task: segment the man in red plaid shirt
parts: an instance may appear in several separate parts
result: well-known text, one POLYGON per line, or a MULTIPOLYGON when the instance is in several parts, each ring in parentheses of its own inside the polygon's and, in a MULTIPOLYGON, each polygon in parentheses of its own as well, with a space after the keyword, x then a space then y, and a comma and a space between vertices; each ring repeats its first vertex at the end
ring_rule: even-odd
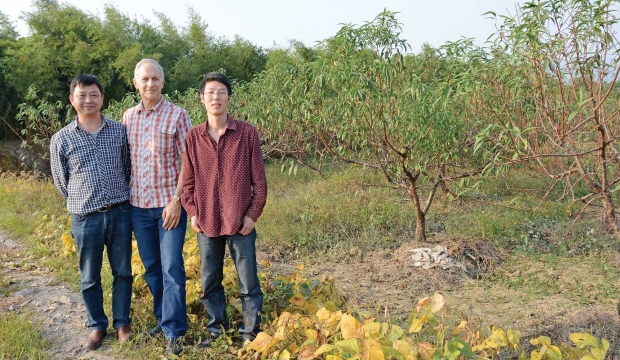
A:
POLYGON ((153 296, 153 312, 159 324, 147 332, 152 338, 162 331, 168 342, 166 352, 178 355, 182 350, 182 340, 186 333, 188 326, 186 315, 186 276, 182 254, 187 222, 187 214, 181 205, 180 198, 183 184, 182 167, 185 160, 185 137, 191 127, 191 122, 187 111, 165 100, 161 94, 164 83, 164 73, 162 68, 154 59, 143 59, 136 65, 133 83, 140 93, 141 101, 138 105, 126 111, 123 116, 123 122, 127 127, 128 139, 131 151, 132 175, 130 194, 130 202, 132 206, 131 218, 140 256, 145 267, 145 279, 153 296))

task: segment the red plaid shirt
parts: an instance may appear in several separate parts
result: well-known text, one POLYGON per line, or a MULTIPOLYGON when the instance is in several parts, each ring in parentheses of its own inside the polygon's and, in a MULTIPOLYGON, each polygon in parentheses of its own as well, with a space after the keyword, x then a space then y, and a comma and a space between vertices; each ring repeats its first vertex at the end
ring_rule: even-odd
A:
POLYGON ((123 121, 127 128, 127 134, 131 152, 132 176, 130 191, 130 203, 136 207, 145 208, 165 207, 171 200, 177 186, 178 178, 181 168, 181 154, 185 152, 185 138, 192 125, 188 114, 186 110, 167 101, 162 98, 153 109, 147 111, 142 103, 124 112, 123 121))
POLYGON ((190 218, 195 215, 199 226, 208 237, 237 234, 246 215, 256 222, 266 204, 267 184, 258 131, 249 123, 235 120, 229 116, 226 130, 217 143, 208 133, 206 122, 193 128, 188 132, 186 140, 187 152, 183 170, 183 188, 182 203, 190 218))

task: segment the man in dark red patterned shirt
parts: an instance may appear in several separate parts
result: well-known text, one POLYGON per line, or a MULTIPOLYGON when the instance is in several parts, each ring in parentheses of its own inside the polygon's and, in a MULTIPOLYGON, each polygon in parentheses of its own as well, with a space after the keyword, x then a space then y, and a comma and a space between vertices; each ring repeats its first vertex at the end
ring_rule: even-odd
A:
POLYGON ((253 340, 259 329, 263 298, 258 277, 255 246, 256 237, 255 223, 262 212, 266 201, 267 185, 258 131, 247 122, 233 119, 226 111, 232 95, 230 80, 222 73, 212 72, 205 76, 199 87, 201 101, 205 106, 207 113, 207 121, 189 130, 186 139, 186 160, 183 166, 183 186, 182 203, 191 221, 191 227, 197 232, 201 259, 202 300, 208 316, 206 340, 199 344, 200 349, 208 346, 227 328, 225 292, 222 284, 225 247, 227 243, 236 267, 240 282, 240 296, 242 304, 243 323, 239 330, 242 340, 253 340))

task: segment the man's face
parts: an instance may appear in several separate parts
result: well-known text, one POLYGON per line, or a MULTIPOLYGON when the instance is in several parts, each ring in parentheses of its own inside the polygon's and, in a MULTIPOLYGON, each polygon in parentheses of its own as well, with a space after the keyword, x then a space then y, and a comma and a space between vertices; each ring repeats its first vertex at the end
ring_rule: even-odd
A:
POLYGON ((150 62, 144 62, 140 67, 137 73, 137 77, 133 81, 134 86, 139 90, 142 100, 153 101, 157 101, 161 98, 161 93, 164 83, 163 77, 158 66, 150 62))
POLYGON ((206 84, 204 89, 200 96, 201 101, 205 106, 206 111, 210 115, 218 116, 226 113, 228 105, 230 101, 230 95, 228 95, 228 91, 226 85, 217 81, 211 81, 206 84))
POLYGON ((99 113, 103 103, 104 97, 97 85, 94 84, 90 85, 79 85, 75 87, 73 93, 69 95, 69 99, 78 114, 78 117, 83 116, 91 116, 99 113))

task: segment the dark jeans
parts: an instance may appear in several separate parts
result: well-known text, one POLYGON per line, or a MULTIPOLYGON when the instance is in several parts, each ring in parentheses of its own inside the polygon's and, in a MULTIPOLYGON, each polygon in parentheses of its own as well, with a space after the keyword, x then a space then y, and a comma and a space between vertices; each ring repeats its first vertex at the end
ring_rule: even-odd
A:
POLYGON ((79 268, 81 276, 81 293, 87 312, 88 328, 104 331, 108 328, 108 319, 104 311, 103 302, 103 294, 100 275, 102 266, 104 247, 107 247, 107 254, 113 277, 112 290, 112 302, 113 326, 116 330, 120 326, 132 324, 129 316, 132 291, 131 252, 132 254, 131 235, 130 206, 128 201, 105 212, 96 212, 83 216, 72 214, 71 232, 77 247, 79 259, 79 268))
POLYGON ((240 296, 242 307, 243 324, 239 330, 240 334, 258 333, 261 319, 259 314, 262 310, 263 296, 257 274, 257 268, 255 244, 257 231, 253 230, 250 234, 244 236, 240 234, 215 237, 209 237, 203 234, 198 234, 198 242, 201 259, 201 271, 202 293, 201 300, 205 307, 208 317, 206 329, 214 335, 221 335, 221 328, 227 329, 226 308, 226 299, 222 283, 225 248, 227 243, 234 262, 240 282, 240 296))
POLYGON ((171 230, 164 229, 162 215, 164 207, 147 209, 147 208, 132 207, 131 219, 141 259, 145 267, 145 279, 153 297, 153 312, 159 323, 166 338, 171 339, 185 336, 188 326, 186 310, 186 274, 182 255, 187 223, 187 212, 182 208, 180 221, 177 227, 171 230))

